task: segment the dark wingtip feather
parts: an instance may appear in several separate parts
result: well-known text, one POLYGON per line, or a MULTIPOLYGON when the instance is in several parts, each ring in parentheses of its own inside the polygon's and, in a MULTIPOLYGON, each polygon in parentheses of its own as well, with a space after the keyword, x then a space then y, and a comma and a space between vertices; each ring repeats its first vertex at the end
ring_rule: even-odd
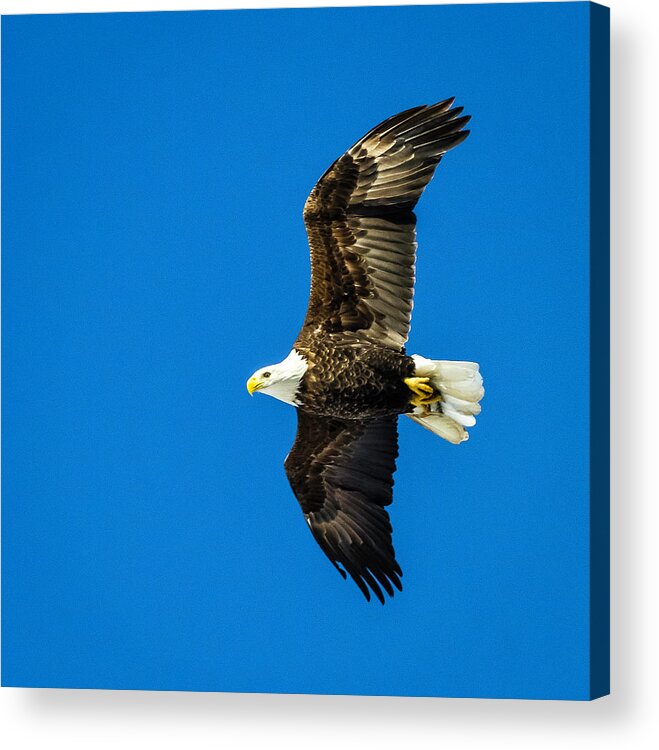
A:
POLYGON ((368 568, 361 572, 362 577, 370 587, 380 601, 384 604, 384 595, 375 577, 368 568))
POLYGON ((455 148, 466 140, 470 133, 470 130, 463 130, 447 136, 436 142, 439 146, 441 144, 444 153, 455 148))
POLYGON ((336 563, 332 561, 334 566, 340 574, 344 580, 347 580, 347 575, 345 571, 336 563))
POLYGON ((450 121, 452 127, 458 127, 463 128, 471 119, 471 115, 463 115, 465 116, 457 117, 450 121))
MULTIPOLYGON (((402 583, 398 575, 393 571, 392 571, 387 574, 398 591, 402 591, 402 583)), ((393 597, 393 592, 392 595, 393 597)))
POLYGON ((450 109, 453 105, 457 97, 453 96, 446 99, 436 103, 429 106, 428 109, 436 111, 445 111, 450 109))
POLYGON ((369 603, 371 599, 371 593, 369 588, 359 576, 351 574, 351 576, 355 582, 366 599, 369 603))

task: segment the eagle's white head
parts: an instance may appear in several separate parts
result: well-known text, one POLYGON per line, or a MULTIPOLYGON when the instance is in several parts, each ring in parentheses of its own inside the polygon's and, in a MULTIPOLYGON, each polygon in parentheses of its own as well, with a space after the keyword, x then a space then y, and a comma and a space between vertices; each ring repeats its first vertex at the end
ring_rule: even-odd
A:
POLYGON ((251 396, 257 391, 261 391, 291 405, 298 405, 296 397, 300 382, 308 366, 306 360, 294 348, 282 362, 261 368, 254 373, 247 381, 247 390, 251 396))

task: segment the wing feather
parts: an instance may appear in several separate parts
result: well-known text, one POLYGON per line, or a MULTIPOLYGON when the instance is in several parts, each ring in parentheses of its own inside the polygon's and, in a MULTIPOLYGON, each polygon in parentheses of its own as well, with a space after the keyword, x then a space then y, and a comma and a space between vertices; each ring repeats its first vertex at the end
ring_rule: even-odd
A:
POLYGON ((464 140, 470 131, 462 130, 469 120, 451 98, 430 106, 415 107, 385 120, 366 134, 328 169, 315 186, 305 204, 304 217, 310 245, 312 272, 310 299, 305 321, 296 343, 298 349, 312 346, 313 337, 331 334, 348 334, 401 351, 408 337, 412 309, 416 239, 414 207, 444 154, 464 140))
POLYGON ((349 574, 368 600, 373 593, 384 604, 384 592, 393 597, 394 588, 402 589, 401 580, 402 572, 395 558, 390 519, 385 507, 392 502, 393 482, 397 452, 397 416, 362 421, 333 419, 315 416, 298 409, 298 430, 295 442, 285 462, 287 476, 314 537, 324 553, 344 578, 349 574))

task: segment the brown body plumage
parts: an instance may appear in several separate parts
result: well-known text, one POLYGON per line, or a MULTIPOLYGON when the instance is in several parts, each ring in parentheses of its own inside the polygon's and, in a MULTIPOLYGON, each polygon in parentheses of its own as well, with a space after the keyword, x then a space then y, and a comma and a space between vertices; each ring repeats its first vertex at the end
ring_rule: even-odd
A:
POLYGON ((342 335, 340 342, 335 344, 331 336, 316 341, 312 347, 295 347, 308 361, 308 368, 300 384, 298 399, 301 408, 313 414, 350 419, 362 419, 394 414, 400 414, 411 410, 409 390, 403 379, 414 375, 415 368, 413 360, 404 354, 378 345, 365 345, 360 342, 347 343, 342 335))

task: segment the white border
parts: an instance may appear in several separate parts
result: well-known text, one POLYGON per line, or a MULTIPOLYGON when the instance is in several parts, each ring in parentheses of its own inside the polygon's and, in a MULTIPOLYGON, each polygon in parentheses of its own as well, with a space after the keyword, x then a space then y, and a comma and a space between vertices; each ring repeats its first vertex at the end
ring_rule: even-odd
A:
MULTIPOLYGON (((0 693, 0 739, 9 750, 74 748, 242 748, 273 747, 348 750, 362 745, 380 750, 445 747, 451 750, 546 748, 617 750, 626 747, 642 750, 659 746, 657 722, 659 652, 658 648, 659 502, 656 465, 659 460, 657 420, 659 239, 657 233, 658 115, 655 75, 659 69, 658 8, 657 0, 612 0, 613 120, 612 318, 613 462, 613 696, 591 703, 335 697, 5 689, 0 693)), ((138 0, 60 1, 0 0, 1 13, 156 10, 372 4, 344 2, 224 3, 138 0)), ((378 5, 405 4, 382 0, 378 5)))

